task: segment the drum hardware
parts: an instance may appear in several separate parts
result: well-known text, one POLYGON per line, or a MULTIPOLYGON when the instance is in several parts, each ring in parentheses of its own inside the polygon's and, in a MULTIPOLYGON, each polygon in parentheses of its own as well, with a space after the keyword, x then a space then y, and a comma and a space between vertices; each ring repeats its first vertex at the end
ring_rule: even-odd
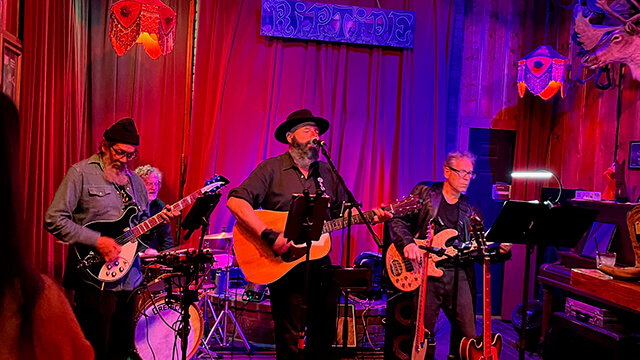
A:
MULTIPOLYGON (((200 296, 201 297, 200 306, 203 311, 203 317, 205 324, 210 323, 212 319, 214 323, 218 320, 220 316, 216 314, 211 298, 214 297, 212 291, 214 287, 213 285, 206 285, 202 287, 204 290, 200 296)), ((222 329, 218 328, 217 331, 213 331, 213 336, 215 336, 217 342, 220 344, 224 340, 221 340, 224 336, 222 329)), ((212 328, 208 330, 211 333, 212 328)), ((204 341, 206 344, 206 339, 204 341)))
POLYGON ((217 269, 220 271, 225 271, 226 275, 224 280, 225 284, 224 291, 218 298, 224 300, 224 310, 221 311, 204 342, 206 344, 210 341, 211 337, 215 335, 218 342, 221 347, 227 347, 233 344, 234 336, 228 336, 228 328, 229 320, 233 323, 237 332, 241 337, 248 354, 252 353, 250 345, 248 341, 231 310, 229 310, 229 304, 230 298, 229 291, 230 271, 232 264, 231 243, 232 239, 230 236, 223 239, 227 241, 227 262, 223 268, 217 269), (222 333, 222 340, 218 339, 217 332, 222 333))

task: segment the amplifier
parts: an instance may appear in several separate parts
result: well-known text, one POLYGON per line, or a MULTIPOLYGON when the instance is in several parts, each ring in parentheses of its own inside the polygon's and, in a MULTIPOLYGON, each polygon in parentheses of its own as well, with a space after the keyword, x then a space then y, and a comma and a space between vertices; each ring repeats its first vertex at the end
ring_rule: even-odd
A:
POLYGON ((575 199, 584 200, 591 200, 600 201, 601 199, 601 193, 599 192, 577 190, 575 193, 575 199))
POLYGON ((565 315, 573 317, 582 322, 591 324, 599 327, 608 328, 619 326, 620 322, 619 318, 609 310, 581 302, 567 297, 565 305, 565 315))

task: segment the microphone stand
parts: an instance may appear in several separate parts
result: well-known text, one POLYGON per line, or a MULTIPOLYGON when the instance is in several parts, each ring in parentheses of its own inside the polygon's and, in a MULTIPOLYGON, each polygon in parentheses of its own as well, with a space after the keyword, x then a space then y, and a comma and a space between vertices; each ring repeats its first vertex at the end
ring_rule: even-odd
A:
MULTIPOLYGON (((323 141, 318 141, 317 143, 320 147, 321 151, 337 178, 339 183, 344 189, 347 194, 348 200, 357 211, 366 226, 368 230, 371 234, 374 241, 379 248, 382 248, 383 245, 380 239, 373 229, 371 223, 368 218, 365 217, 359 202, 355 198, 353 194, 349 189, 345 183, 343 178, 339 173, 334 164, 325 147, 326 143, 323 141)), ((347 239, 347 246, 349 246, 349 239, 347 239)), ((347 252, 347 265, 348 263, 348 258, 349 254, 347 252)))
MULTIPOLYGON (((336 176, 340 185, 343 187, 347 195, 347 199, 351 206, 348 210, 346 249, 345 262, 348 267, 350 263, 349 255, 350 251, 350 241, 352 218, 352 209, 355 208, 371 235, 378 248, 382 248, 383 245, 380 239, 373 229, 370 220, 364 215, 360 203, 355 198, 353 194, 347 186, 334 164, 325 147, 326 143, 323 141, 318 140, 313 142, 319 146, 327 162, 336 176)), ((349 291, 345 290, 344 298, 343 315, 342 340, 343 350, 346 354, 348 343, 348 301, 349 291)))

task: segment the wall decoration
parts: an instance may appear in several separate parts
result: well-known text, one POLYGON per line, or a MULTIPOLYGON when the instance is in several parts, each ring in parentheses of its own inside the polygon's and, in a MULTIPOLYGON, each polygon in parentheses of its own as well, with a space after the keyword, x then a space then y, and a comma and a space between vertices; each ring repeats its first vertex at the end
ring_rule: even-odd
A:
POLYGON ((416 16, 414 11, 395 10, 331 4, 316 2, 288 0, 262 0, 261 29, 261 35, 290 38, 350 43, 409 48, 413 48, 416 16))
POLYGON ((623 63, 629 66, 630 72, 635 80, 640 80, 640 28, 640 13, 629 3, 625 1, 616 1, 598 0, 582 6, 579 0, 575 7, 574 30, 578 44, 584 49, 585 54, 582 58, 583 65, 593 68, 597 68, 613 63, 623 63))
POLYGON ((629 147, 629 161, 628 165, 629 169, 636 170, 640 170, 640 141, 631 141, 629 147))
POLYGON ((0 36, 0 42, 2 45, 2 65, 0 79, 2 86, 2 91, 12 99, 18 108, 20 104, 20 86, 22 57, 22 49, 17 40, 12 41, 6 34, 4 36, 0 36))
POLYGON ((541 45, 532 52, 519 60, 517 80, 519 96, 523 97, 527 88, 535 95, 537 95, 546 100, 550 98, 560 90, 561 95, 564 99, 565 93, 565 88, 566 72, 569 65, 569 61, 550 46, 546 45, 541 45))

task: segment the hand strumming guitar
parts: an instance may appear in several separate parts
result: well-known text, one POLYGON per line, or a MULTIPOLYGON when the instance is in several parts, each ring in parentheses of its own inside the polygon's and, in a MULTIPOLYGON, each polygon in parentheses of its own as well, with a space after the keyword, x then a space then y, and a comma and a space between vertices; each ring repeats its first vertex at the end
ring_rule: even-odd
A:
POLYGON ((103 258, 108 262, 113 260, 121 253, 122 246, 116 243, 114 239, 106 236, 100 236, 96 245, 96 248, 103 258))
POLYGON ((272 246, 274 253, 278 256, 283 254, 288 250, 291 245, 291 244, 288 239, 284 237, 283 233, 279 233, 279 234, 276 241, 275 242, 272 246))
POLYGON ((416 243, 412 243, 405 246, 403 252, 405 257, 410 260, 413 261, 417 261, 421 258, 422 254, 421 250, 418 247, 416 243))

